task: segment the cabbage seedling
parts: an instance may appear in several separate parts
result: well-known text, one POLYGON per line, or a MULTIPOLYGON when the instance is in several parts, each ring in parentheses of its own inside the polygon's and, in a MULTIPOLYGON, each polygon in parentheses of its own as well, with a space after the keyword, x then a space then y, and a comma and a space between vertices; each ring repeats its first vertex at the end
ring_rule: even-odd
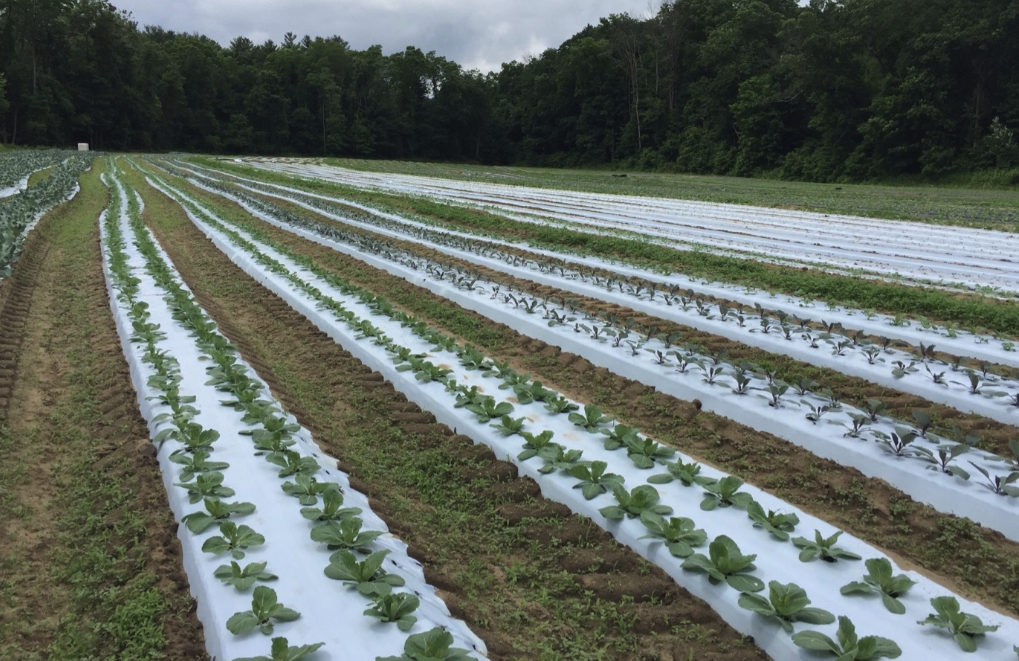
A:
POLYGON ((768 599, 756 594, 744 593, 740 595, 738 602, 739 606, 769 618, 777 620, 784 630, 790 633, 793 631, 793 622, 803 622, 811 624, 827 624, 835 622, 835 615, 820 608, 809 607, 810 601, 803 589, 793 583, 782 584, 777 581, 770 581, 768 599))
POLYGON ((229 565, 221 565, 214 572, 214 576, 220 579, 224 584, 232 586, 241 592, 245 591, 257 581, 266 581, 277 580, 277 576, 265 570, 268 562, 250 563, 242 569, 237 562, 231 561, 229 565))
POLYGON ((403 654, 399 656, 379 657, 375 661, 474 661, 467 649, 453 648, 454 639, 450 633, 441 628, 435 628, 424 633, 411 635, 406 641, 403 654))
POLYGON ((384 594, 376 598, 372 606, 364 611, 364 615, 377 618, 383 622, 395 622, 401 631, 409 631, 417 621, 416 617, 411 614, 421 605, 418 597, 411 593, 384 594))
POLYGON ((737 493, 744 483, 738 478, 734 476, 727 476, 716 482, 701 485, 705 490, 705 497, 702 501, 700 506, 702 510, 709 511, 719 507, 727 507, 734 506, 746 509, 753 500, 751 495, 747 493, 737 493))
POLYGON ((700 475, 701 465, 695 462, 686 463, 680 458, 675 462, 665 462, 664 465, 668 472, 654 475, 648 478, 648 482, 654 484, 666 484, 678 479, 683 485, 688 487, 696 484, 703 486, 717 482, 715 478, 700 475))
POLYGON ((590 432, 594 432, 601 426, 607 425, 612 422, 612 418, 604 415, 602 409, 596 405, 588 404, 584 406, 584 413, 571 413, 568 420, 575 425, 583 427, 590 432))
POLYGON ((333 490, 343 492, 339 484, 331 482, 319 482, 313 477, 303 474, 297 474, 294 482, 285 482, 281 487, 286 494, 297 498, 300 504, 306 506, 314 506, 318 501, 318 497, 328 491, 333 490))
POLYGON ((297 661, 311 654, 324 646, 324 643, 317 643, 308 645, 294 646, 289 646, 287 639, 282 637, 274 637, 272 640, 270 656, 247 657, 235 659, 234 661, 297 661))
POLYGON ((668 506, 658 504, 660 496, 657 490, 649 485, 640 485, 629 492, 620 485, 613 483, 610 487, 619 505, 605 506, 598 511, 609 520, 621 520, 626 517, 631 518, 638 518, 645 510, 661 515, 667 515, 672 513, 673 509, 668 506))
POLYGON ((640 438, 634 435, 626 439, 627 455, 638 469, 651 469, 656 463, 666 463, 667 459, 675 455, 675 448, 664 446, 648 438, 640 438))
POLYGON ((842 595, 861 594, 880 594, 885 608, 893 614, 905 614, 906 608, 898 598, 916 583, 904 574, 893 576, 893 569, 890 561, 885 558, 874 558, 866 560, 865 564, 869 573, 864 576, 864 582, 852 582, 842 587, 840 591, 842 595))
POLYGON ((815 530, 815 540, 811 541, 803 537, 797 537, 792 540, 796 547, 803 549, 798 556, 801 561, 806 562, 819 558, 826 562, 833 563, 840 559, 859 560, 861 556, 835 546, 837 540, 844 532, 839 530, 831 536, 826 538, 822 536, 820 532, 815 530))
POLYGON ((335 521, 340 521, 357 515, 361 513, 361 508, 342 508, 344 500, 343 494, 337 490, 329 490, 323 494, 323 508, 311 507, 306 507, 301 509, 302 516, 316 523, 321 523, 335 521))
POLYGON ((248 502, 228 503, 212 497, 205 497, 204 502, 207 512, 193 512, 182 517, 182 521, 192 533, 199 534, 218 522, 224 521, 234 515, 242 516, 251 514, 255 509, 255 505, 248 502))
POLYGON ((200 450, 195 452, 191 457, 186 454, 172 454, 169 458, 171 462, 184 466, 180 477, 184 482, 188 482, 196 475, 214 471, 224 470, 230 466, 227 462, 218 462, 209 460, 210 453, 206 450, 200 450))
POLYGON ((928 615, 925 620, 917 621, 921 625, 930 625, 947 630, 952 635, 959 646, 965 652, 975 652, 977 647, 976 638, 997 630, 999 625, 984 625, 978 616, 961 612, 961 607, 956 598, 947 596, 931 598, 930 602, 936 612, 928 615))
POLYGON ((226 624, 228 630, 235 635, 241 635, 257 627, 264 635, 271 635, 275 622, 287 622, 297 620, 301 614, 278 603, 278 597, 273 589, 263 586, 258 586, 254 591, 251 610, 239 612, 230 617, 226 624))
POLYGON ((229 551, 234 559, 241 559, 246 555, 243 549, 265 544, 265 537, 245 525, 237 526, 234 522, 226 521, 220 524, 220 536, 212 536, 203 543, 202 551, 217 554, 229 551))
POLYGON ((748 574, 756 568, 752 561, 756 559, 756 554, 743 556, 734 540, 724 535, 720 535, 709 544, 709 555, 692 554, 680 565, 684 570, 707 572, 710 583, 716 584, 724 581, 731 587, 742 592, 757 592, 764 589, 764 583, 759 579, 748 574))
POLYGON ((325 574, 330 578, 341 581, 366 596, 390 594, 393 587, 401 587, 406 583, 402 577, 386 573, 381 567, 389 551, 383 550, 373 553, 360 563, 350 551, 341 550, 332 556, 329 564, 325 569, 325 574))
POLYGON ((797 646, 811 651, 826 652, 836 657, 838 661, 871 661, 883 658, 897 659, 902 653, 898 645, 889 639, 876 636, 857 637, 854 624, 848 618, 842 616, 838 618, 837 642, 825 635, 811 630, 797 632, 792 635, 792 640, 797 646))
POLYGON ((673 556, 683 558, 689 557, 693 552, 693 547, 699 546, 705 543, 707 536, 705 530, 695 529, 695 524, 691 519, 683 517, 671 517, 668 521, 663 517, 650 511, 646 511, 641 514, 640 520, 650 532, 639 539, 657 539, 663 541, 673 556))
POLYGON ((581 465, 575 466, 569 470, 569 475, 581 481, 572 488, 580 488, 585 498, 590 500, 616 486, 622 487, 625 478, 613 473, 606 473, 607 463, 603 461, 595 461, 587 465, 581 465))
POLYGON ((211 472, 207 473, 196 475, 195 482, 177 483, 174 484, 187 490, 189 494, 189 503, 194 504, 206 497, 227 498, 235 495, 235 490, 222 486, 224 479, 224 475, 220 472, 211 472))
POLYGON ((798 517, 795 513, 790 514, 776 513, 770 510, 766 512, 760 504, 752 500, 747 507, 748 516, 754 523, 754 527, 759 527, 764 529, 777 539, 784 541, 789 540, 789 535, 799 523, 798 517))

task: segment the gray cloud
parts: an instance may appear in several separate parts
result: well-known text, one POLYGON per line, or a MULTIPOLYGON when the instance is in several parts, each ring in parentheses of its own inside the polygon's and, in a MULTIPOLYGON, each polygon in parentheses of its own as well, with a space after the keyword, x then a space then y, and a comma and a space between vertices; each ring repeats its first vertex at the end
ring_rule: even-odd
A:
POLYGON ((661 0, 219 0, 113 0, 116 7, 129 11, 140 25, 159 25, 172 31, 201 33, 226 46, 235 36, 246 36, 259 44, 270 38, 278 44, 286 32, 315 37, 339 35, 357 50, 379 43, 387 53, 403 50, 408 44, 453 60, 469 69, 498 70, 501 64, 555 47, 585 26, 611 14, 627 13, 640 17, 654 12, 661 0))

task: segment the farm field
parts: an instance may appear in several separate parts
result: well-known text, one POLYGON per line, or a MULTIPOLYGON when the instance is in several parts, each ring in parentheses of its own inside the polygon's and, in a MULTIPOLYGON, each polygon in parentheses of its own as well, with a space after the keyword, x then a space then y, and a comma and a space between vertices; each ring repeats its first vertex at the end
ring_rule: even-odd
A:
POLYGON ((711 660, 843 658, 1014 659, 1019 638, 1019 313, 1006 233, 972 227, 930 226, 945 246, 919 245, 903 223, 635 198, 423 178, 419 168, 378 175, 305 161, 103 156, 64 175, 74 159, 9 168, 32 219, 12 226, 19 256, 0 286, 0 441, 13 460, 0 473, 0 499, 16 515, 0 523, 6 570, 0 649, 13 658, 175 658, 711 660), (30 194, 78 178, 71 199, 50 210, 30 194), (61 487, 41 494, 30 475, 61 487), (858 235, 874 227, 885 243, 858 235), (826 241, 823 256, 804 249, 826 241))

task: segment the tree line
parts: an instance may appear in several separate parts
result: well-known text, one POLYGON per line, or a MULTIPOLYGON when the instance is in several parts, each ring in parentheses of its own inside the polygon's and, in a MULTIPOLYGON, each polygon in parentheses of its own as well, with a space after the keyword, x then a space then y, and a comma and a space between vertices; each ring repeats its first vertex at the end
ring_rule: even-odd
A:
POLYGON ((1019 167, 1019 0, 814 0, 803 6, 792 0, 671 0, 643 19, 615 14, 585 28, 558 47, 484 75, 414 46, 386 55, 379 46, 357 51, 341 38, 285 35, 279 44, 238 37, 225 47, 206 37, 139 25, 105 0, 0 0, 0 140, 7 144, 62 145, 88 141, 98 149, 313 155, 573 166, 610 165, 701 173, 775 176, 818 181, 871 179, 1019 167))

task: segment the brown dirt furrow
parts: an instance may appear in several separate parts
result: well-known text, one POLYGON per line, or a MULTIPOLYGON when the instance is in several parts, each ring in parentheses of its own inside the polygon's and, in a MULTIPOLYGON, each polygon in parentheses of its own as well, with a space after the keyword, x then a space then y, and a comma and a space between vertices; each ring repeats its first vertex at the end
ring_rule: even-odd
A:
MULTIPOLYGON (((205 193, 202 199, 232 218, 248 223, 298 253, 314 260, 319 266, 383 296, 402 309, 463 340, 574 399, 598 404, 620 420, 709 464, 730 472, 885 550, 902 565, 920 571, 958 593, 1002 611, 1019 615, 1019 546, 998 533, 915 502, 896 487, 881 480, 867 478, 858 471, 815 456, 791 443, 737 424, 637 382, 616 375, 579 356, 522 335, 407 282, 330 249, 255 220, 235 204, 205 193)), ((754 355, 753 350, 716 341, 711 346, 730 349, 730 355, 754 355)), ((908 410, 915 400, 893 391, 898 408, 908 410)), ((874 387, 867 383, 867 391, 872 397, 874 387)))
POLYGON ((369 495, 372 506, 425 566, 426 575, 457 617, 463 618, 488 644, 491 659, 582 658, 596 648, 608 659, 679 661, 694 658, 714 661, 767 658, 762 652, 724 623, 709 607, 679 588, 671 578, 617 543, 590 520, 571 515, 566 508, 544 500, 533 480, 516 478, 516 468, 444 426, 410 402, 379 374, 373 372, 235 266, 206 239, 171 202, 134 176, 129 177, 146 199, 145 218, 199 301, 246 358, 265 366, 261 373, 281 401, 308 427, 324 450, 340 458, 339 467, 351 476, 351 485, 369 495), (578 564, 574 556, 581 551, 592 561, 578 564))
POLYGON ((0 337, 17 340, 15 368, 0 366, 9 394, 6 419, 0 407, 0 442, 6 455, 0 479, 0 502, 6 514, 0 517, 0 631, 0 656, 28 661, 45 658, 129 658, 134 653, 191 661, 208 659, 181 560, 181 550, 147 428, 138 411, 136 397, 111 314, 101 263, 97 217, 107 197, 98 180, 98 169, 83 176, 83 193, 45 217, 32 233, 13 277, 12 295, 0 314, 0 337))

